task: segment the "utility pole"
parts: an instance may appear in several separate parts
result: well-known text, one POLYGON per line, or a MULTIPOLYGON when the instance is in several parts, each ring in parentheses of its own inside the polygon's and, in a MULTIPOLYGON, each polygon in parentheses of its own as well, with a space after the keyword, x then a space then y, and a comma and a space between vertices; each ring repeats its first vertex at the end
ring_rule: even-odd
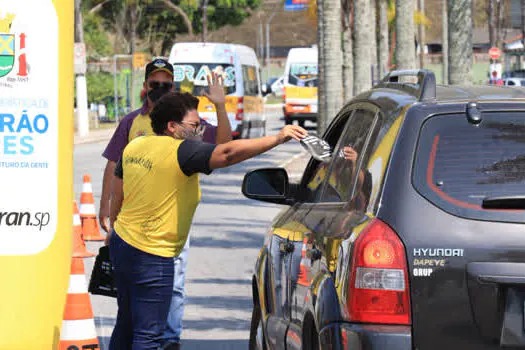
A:
POLYGON ((269 18, 266 24, 266 79, 268 79, 270 74, 270 70, 269 72, 270 66, 270 25, 272 21, 276 14, 279 7, 275 7, 274 11, 273 12, 269 18))
MULTIPOLYGON (((87 92, 87 84, 86 82, 85 71, 77 71, 75 80, 76 86, 76 107, 77 131, 79 136, 85 136, 89 135, 89 118, 87 100, 88 99, 87 92)), ((81 0, 75 0, 74 8, 75 10, 75 43, 79 44, 83 44, 83 21, 81 9, 81 0)))
POLYGON ((443 85, 448 85, 449 81, 448 79, 449 75, 449 65, 448 34, 449 36, 448 29, 448 9, 447 0, 443 0, 442 9, 442 53, 443 75, 442 79, 443 81, 443 85))
POLYGON ((202 7, 202 26, 203 24, 202 33, 202 42, 205 43, 207 39, 207 27, 208 23, 207 18, 207 12, 208 0, 203 0, 202 7))
MULTIPOLYGON (((424 68, 424 60, 425 54, 424 50, 425 44, 425 32, 424 23, 420 23, 419 26, 419 37, 420 57, 419 55, 420 61, 420 69, 424 68)), ((420 13, 424 15, 425 13, 425 4, 424 0, 418 0, 419 8, 420 13)))

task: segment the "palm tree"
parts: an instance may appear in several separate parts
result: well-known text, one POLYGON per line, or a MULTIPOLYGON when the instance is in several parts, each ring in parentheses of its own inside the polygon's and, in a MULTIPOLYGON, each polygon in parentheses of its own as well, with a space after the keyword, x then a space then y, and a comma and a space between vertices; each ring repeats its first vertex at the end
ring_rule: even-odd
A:
POLYGON ((352 4, 353 0, 342 0, 342 16, 343 38, 342 42, 343 60, 343 79, 344 101, 349 101, 353 95, 353 68, 353 44, 352 33, 353 27, 352 4))
POLYGON ((377 0, 378 3, 377 6, 379 14, 378 17, 379 27, 378 50, 378 61, 379 75, 381 79, 388 71, 389 45, 389 36, 388 13, 388 0, 377 0))
POLYGON ((377 38, 377 8, 376 10, 377 5, 376 0, 369 0, 369 5, 370 13, 369 11, 370 25, 370 31, 369 35, 370 39, 370 57, 371 63, 370 71, 372 83, 377 76, 378 54, 377 49, 378 51, 377 38))
POLYGON ((372 29, 370 11, 371 0, 354 0, 354 30, 355 34, 354 51, 354 92, 356 95, 370 88, 371 84, 371 50, 371 42, 372 38, 371 33, 372 29))
POLYGON ((342 62, 341 39, 341 1, 321 0, 322 6, 322 33, 323 41, 322 50, 323 58, 322 69, 324 77, 323 81, 326 107, 326 120, 322 120, 323 125, 319 126, 324 130, 331 119, 335 117, 342 104, 343 93, 341 77, 342 77, 342 62))
POLYGON ((472 0, 448 0, 448 14, 455 14, 448 17, 449 29, 449 84, 472 84, 472 78, 472 0))
POLYGON ((415 69, 416 66, 415 61, 415 48, 414 41, 415 37, 414 12, 414 0, 396 0, 396 20, 395 24, 396 30, 396 65, 398 69, 415 69))

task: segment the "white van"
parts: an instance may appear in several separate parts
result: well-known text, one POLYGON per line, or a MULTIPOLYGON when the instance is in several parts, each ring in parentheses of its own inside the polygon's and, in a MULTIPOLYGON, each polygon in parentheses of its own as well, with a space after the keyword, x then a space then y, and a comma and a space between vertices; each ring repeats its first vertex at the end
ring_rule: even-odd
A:
POLYGON ((208 43, 194 42, 192 43, 177 43, 173 46, 168 61, 174 65, 174 78, 177 91, 189 92, 200 98, 199 109, 199 116, 213 125, 218 125, 214 106, 206 97, 202 96, 202 91, 207 85, 206 76, 211 70, 222 74, 227 91, 226 106, 234 138, 247 138, 264 136, 266 132, 266 121, 264 113, 264 101, 262 96, 261 87, 260 67, 254 50, 246 46, 242 45, 219 43, 208 43))
POLYGON ((310 48, 294 48, 290 49, 287 58, 284 75, 284 104, 283 108, 285 123, 292 124, 294 120, 298 121, 299 125, 304 126, 305 120, 317 121, 318 95, 318 51, 316 47, 310 48))

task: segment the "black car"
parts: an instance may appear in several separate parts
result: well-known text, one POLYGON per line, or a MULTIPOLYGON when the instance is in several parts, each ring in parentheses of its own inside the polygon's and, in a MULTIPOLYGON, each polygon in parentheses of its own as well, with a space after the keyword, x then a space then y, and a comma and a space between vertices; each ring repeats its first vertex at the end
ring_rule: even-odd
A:
POLYGON ((333 149, 328 163, 311 159, 299 184, 290 184, 285 170, 276 168, 256 170, 245 175, 242 192, 249 198, 287 205, 270 226, 266 241, 258 257, 253 278, 253 311, 250 339, 251 349, 454 349, 475 350, 525 347, 524 315, 525 275, 525 89, 494 86, 436 86, 433 72, 422 70, 392 72, 371 90, 356 97, 342 108, 323 136, 333 149))

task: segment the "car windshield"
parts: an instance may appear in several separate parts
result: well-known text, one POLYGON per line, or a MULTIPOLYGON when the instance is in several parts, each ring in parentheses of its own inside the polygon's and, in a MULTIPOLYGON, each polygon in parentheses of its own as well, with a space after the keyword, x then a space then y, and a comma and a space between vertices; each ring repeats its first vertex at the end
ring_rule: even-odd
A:
POLYGON ((315 63, 295 63, 291 64, 288 79, 288 84, 297 86, 302 87, 317 87, 318 81, 318 65, 315 63))
POLYGON ((236 79, 234 66, 230 64, 204 63, 174 63, 174 78, 176 90, 183 92, 188 92, 198 96, 208 85, 206 77, 211 71, 218 73, 223 76, 227 94, 233 94, 236 90, 236 79))

